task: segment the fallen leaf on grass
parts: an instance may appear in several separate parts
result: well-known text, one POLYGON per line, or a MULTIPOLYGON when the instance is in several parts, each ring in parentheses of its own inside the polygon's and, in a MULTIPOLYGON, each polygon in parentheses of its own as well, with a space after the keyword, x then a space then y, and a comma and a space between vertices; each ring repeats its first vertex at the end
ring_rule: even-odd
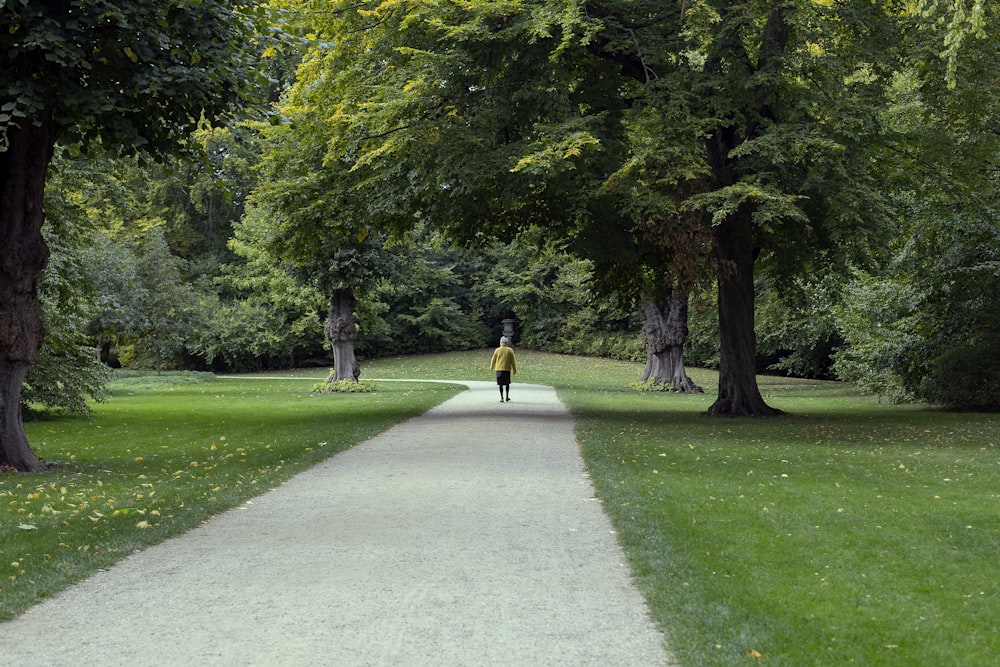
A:
POLYGON ((749 654, 748 652, 748 657, 760 660, 764 657, 763 656, 762 654, 755 650, 750 650, 749 654))

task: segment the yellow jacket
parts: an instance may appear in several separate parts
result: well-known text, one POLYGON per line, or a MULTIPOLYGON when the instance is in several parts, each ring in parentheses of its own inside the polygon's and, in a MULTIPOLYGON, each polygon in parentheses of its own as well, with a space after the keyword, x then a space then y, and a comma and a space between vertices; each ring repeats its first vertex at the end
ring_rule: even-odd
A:
POLYGON ((493 370, 510 371, 516 375, 516 365, 515 358, 512 348, 502 344, 495 351, 492 356, 490 368, 493 370))

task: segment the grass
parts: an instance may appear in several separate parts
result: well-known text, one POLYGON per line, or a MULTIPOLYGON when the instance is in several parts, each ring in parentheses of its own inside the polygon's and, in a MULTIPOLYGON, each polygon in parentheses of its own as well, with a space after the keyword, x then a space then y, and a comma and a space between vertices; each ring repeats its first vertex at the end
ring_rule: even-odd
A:
POLYGON ((774 665, 883 664, 988 665, 997 661, 1000 589, 992 563, 1000 545, 996 418, 979 415, 950 415, 909 408, 891 408, 847 396, 815 397, 797 387, 789 392, 774 389, 771 403, 791 414, 776 420, 714 420, 650 396, 609 395, 579 390, 566 398, 580 418, 578 433, 594 483, 623 540, 643 590, 684 665, 724 665, 757 653, 774 665))
POLYGON ((311 372, 296 380, 269 381, 236 378, 205 381, 213 376, 188 374, 126 377, 112 384, 112 399, 96 407, 92 420, 60 419, 26 424, 26 430, 37 454, 57 467, 46 474, 0 474, 0 619, 9 619, 39 600, 140 549, 187 530, 215 514, 238 505, 312 465, 442 401, 460 389, 452 385, 386 383, 373 394, 312 395, 311 388, 326 372, 311 372))
MULTIPOLYGON (((839 384, 761 377, 761 388, 770 403, 788 414, 775 420, 715 419, 705 415, 717 382, 711 372, 691 371, 706 395, 685 396, 629 390, 641 370, 637 364, 518 351, 518 382, 554 385, 577 418, 577 438, 605 510, 610 514, 653 615, 666 632, 671 650, 683 665, 994 665, 1000 652, 1000 592, 995 563, 1000 547, 1000 432, 997 415, 944 413, 919 406, 884 406, 839 384)), ((48 581, 39 591, 62 586, 77 560, 92 568, 189 526, 396 421, 452 394, 449 385, 379 383, 379 393, 317 397, 305 393, 324 372, 302 371, 276 375, 289 380, 220 380, 210 383, 117 391, 91 422, 57 421, 30 425, 32 439, 45 459, 61 461, 58 471, 44 476, 0 476, 0 563, 3 613, 9 615, 8 592, 23 589, 22 600, 34 599, 24 580, 48 581), (39 530, 10 529, 11 522, 35 524, 39 530)), ((492 379, 486 350, 464 353, 378 360, 363 365, 364 378, 492 379)))
MULTIPOLYGON (((692 370, 692 377, 706 388, 706 395, 687 396, 629 391, 641 369, 638 365, 518 351, 519 381, 552 384, 577 417, 577 436, 598 494, 612 519, 653 614, 666 632, 671 650, 685 666, 750 664, 787 665, 995 665, 1000 654, 1000 587, 995 564, 1000 548, 1000 426, 997 415, 944 413, 919 406, 888 406, 858 395, 842 384, 761 377, 761 388, 770 404, 787 412, 781 419, 717 419, 706 416, 718 378, 711 372, 692 370)), ((453 379, 478 364, 480 353, 421 358, 418 363, 436 376, 453 379)), ((383 376, 409 371, 408 361, 392 360, 374 365, 383 376)))

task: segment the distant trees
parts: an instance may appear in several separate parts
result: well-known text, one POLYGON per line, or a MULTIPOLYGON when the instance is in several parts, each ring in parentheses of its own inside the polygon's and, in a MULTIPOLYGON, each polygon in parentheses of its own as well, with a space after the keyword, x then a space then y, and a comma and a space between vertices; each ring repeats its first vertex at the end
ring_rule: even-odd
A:
POLYGON ((955 13, 946 15, 944 3, 923 1, 932 19, 943 15, 949 20, 924 22, 908 36, 906 67, 897 74, 884 120, 897 138, 883 157, 884 177, 898 215, 884 247, 886 261, 860 269, 846 289, 836 321, 846 343, 836 356, 837 374, 872 392, 899 399, 917 399, 951 407, 1000 409, 1000 223, 1000 100, 985 92, 987 83, 1000 78, 995 36, 1000 33, 1000 10, 995 3, 963 2, 946 5, 955 13), (944 44, 946 58, 939 57, 944 44))
POLYGON ((21 397, 22 409, 28 413, 42 406, 75 414, 88 414, 87 398, 101 399, 105 396, 104 381, 109 377, 109 369, 97 357, 89 326, 98 301, 98 288, 93 281, 96 265, 92 260, 89 227, 81 223, 82 213, 67 196, 77 175, 68 162, 60 161, 59 168, 53 170, 49 181, 56 187, 50 187, 46 199, 48 223, 44 230, 45 242, 52 252, 48 265, 39 277, 38 310, 46 329, 46 341, 39 351, 36 362, 27 371, 21 397))

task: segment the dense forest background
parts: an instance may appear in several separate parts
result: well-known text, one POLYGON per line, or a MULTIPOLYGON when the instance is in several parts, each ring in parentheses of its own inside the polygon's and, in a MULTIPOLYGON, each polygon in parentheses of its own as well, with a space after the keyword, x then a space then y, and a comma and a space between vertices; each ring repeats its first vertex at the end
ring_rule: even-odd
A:
MULTIPOLYGON (((100 398, 110 367, 236 372, 332 364, 330 344, 325 334, 331 277, 353 271, 358 335, 354 346, 360 360, 379 356, 480 348, 494 345, 506 318, 515 320, 515 345, 539 350, 644 361, 647 357, 639 314, 641 294, 610 283, 564 235, 551 233, 542 219, 475 243, 460 244, 430 224, 418 224, 404 234, 390 228, 346 229, 353 242, 318 252, 323 261, 308 264, 275 250, 276 174, 294 159, 308 160, 309 140, 300 100, 290 95, 323 45, 303 19, 287 22, 284 50, 260 55, 260 68, 268 73, 267 110, 219 128, 205 124, 190 139, 197 152, 158 162, 60 145, 48 175, 45 236, 53 253, 41 279, 39 303, 47 334, 38 363, 30 369, 22 398, 27 409, 85 412, 88 397, 100 398)), ((891 400, 920 400, 955 408, 1000 408, 1000 132, 1000 63, 996 58, 1000 21, 997 10, 976 3, 975 22, 949 20, 926 1, 898 41, 884 45, 898 66, 890 76, 858 66, 842 76, 879 79, 881 107, 871 108, 864 121, 880 124, 866 159, 866 178, 851 173, 827 174, 855 185, 836 191, 846 216, 864 216, 865 233, 825 239, 837 261, 816 261, 793 275, 783 269, 784 258, 774 253, 757 259, 756 286, 757 371, 844 380, 891 400), (864 212, 850 197, 880 205, 864 212)), ((718 299, 711 283, 693 281, 688 297, 690 334, 684 349, 686 364, 712 368, 719 363, 718 299)), ((787 150, 835 151, 837 147, 795 144, 790 137, 787 150)), ((318 190, 309 205, 328 197, 318 190)), ((869 54, 871 64, 886 54, 869 54)), ((330 240, 315 236, 317 247, 330 240)))

